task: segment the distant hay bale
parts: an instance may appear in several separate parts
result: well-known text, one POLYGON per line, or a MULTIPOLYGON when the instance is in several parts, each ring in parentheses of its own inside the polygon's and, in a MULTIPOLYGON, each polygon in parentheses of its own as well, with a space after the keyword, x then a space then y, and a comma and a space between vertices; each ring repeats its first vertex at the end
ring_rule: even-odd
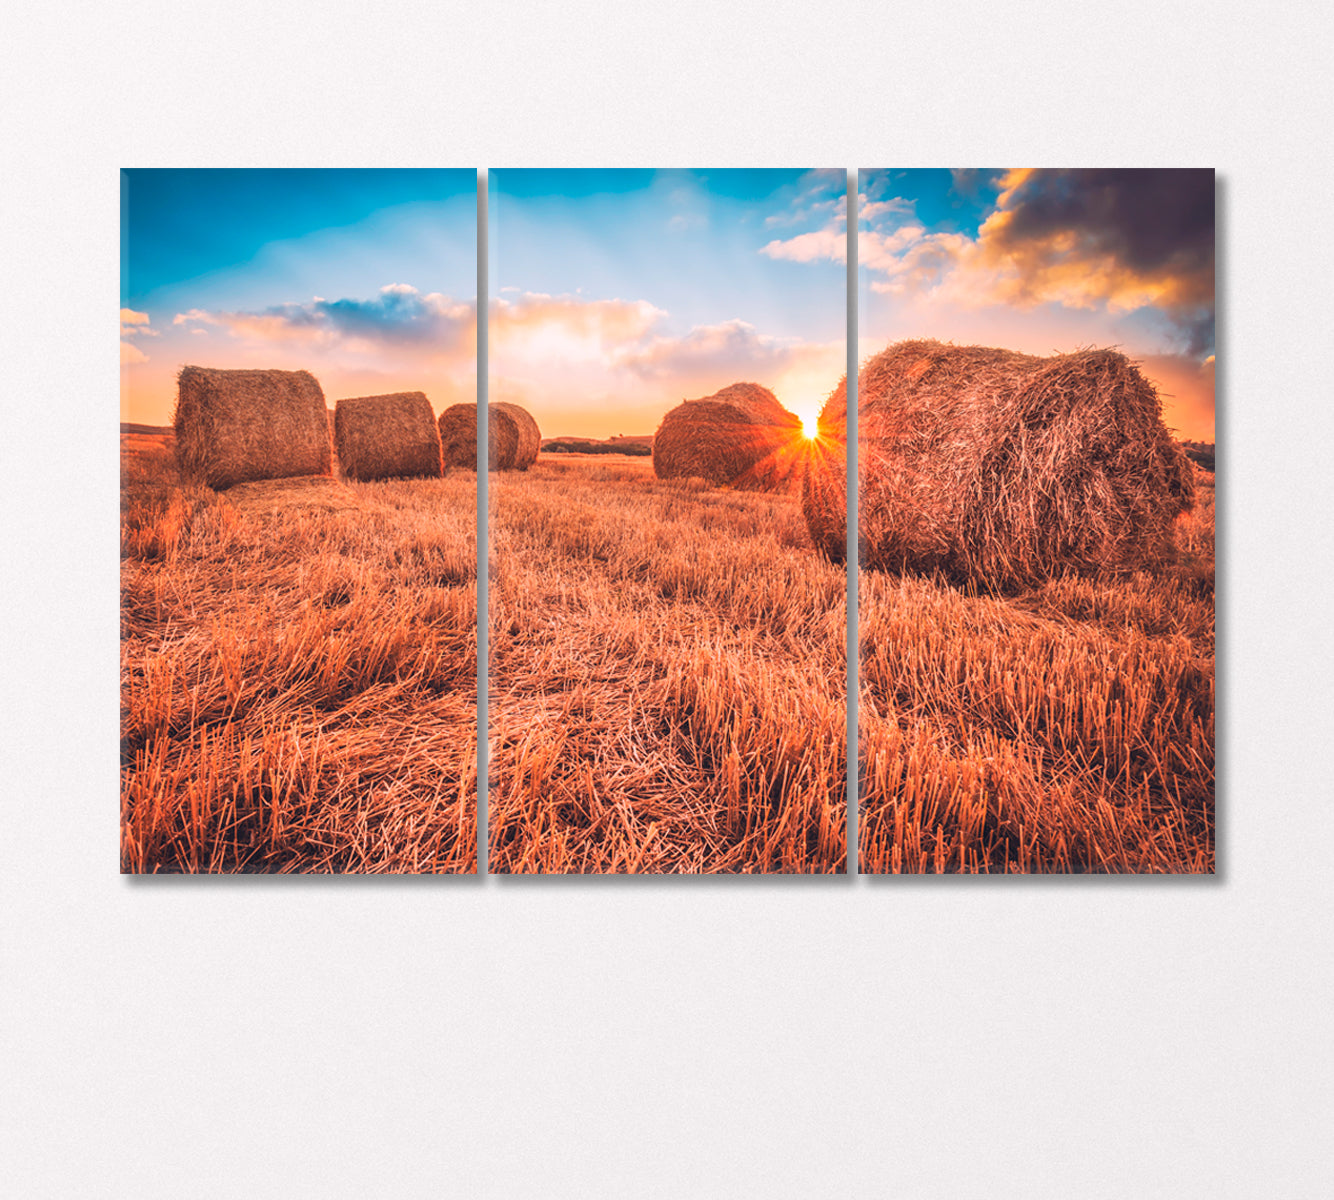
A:
MULTIPOLYGON (((1159 396, 1134 364, 1113 350, 1093 350, 1042 358, 997 349, 915 340, 892 345, 862 365, 858 385, 859 545, 861 565, 896 572, 940 572, 953 579, 998 588, 1021 587, 1065 571, 1125 570, 1152 564, 1170 544, 1174 519, 1195 502, 1189 461, 1163 425, 1159 396)), ((813 541, 832 557, 841 557, 846 537, 845 495, 841 478, 821 481, 809 473, 802 502, 813 541)), ((832 438, 846 437, 846 382, 831 395, 820 418, 820 429, 832 438)))
MULTIPOLYGON (((492 459, 493 470, 512 469, 524 472, 537 461, 541 447, 541 433, 535 420, 527 410, 514 403, 492 401, 488 406, 494 422, 496 413, 513 423, 515 446, 512 460, 503 456, 492 459)), ((492 427, 489 422, 488 433, 492 427)))
MULTIPOLYGON (((473 404, 459 404, 448 407, 441 415, 438 422, 445 465, 476 470, 478 463, 477 440, 477 406, 473 404)), ((518 425, 512 416, 499 410, 497 405, 490 405, 488 417, 488 461, 490 470, 506 469, 514 464, 519 442, 518 425)))
POLYGON ((259 370, 232 370, 184 366, 178 374, 178 396, 173 421, 176 437, 176 457, 183 475, 220 490, 242 482, 330 473, 331 451, 324 396, 317 380, 307 371, 259 370))
POLYGON ((439 433, 433 411, 425 395, 420 392, 403 392, 376 396, 339 399, 335 407, 335 442, 341 470, 346 478, 363 481, 400 477, 438 477, 442 475, 441 446, 439 433))
POLYGON ((655 474, 661 479, 699 477, 713 484, 756 490, 781 490, 798 477, 805 445, 799 418, 784 409, 770 390, 755 383, 735 383, 708 397, 684 401, 666 414, 653 440, 652 455, 655 474))

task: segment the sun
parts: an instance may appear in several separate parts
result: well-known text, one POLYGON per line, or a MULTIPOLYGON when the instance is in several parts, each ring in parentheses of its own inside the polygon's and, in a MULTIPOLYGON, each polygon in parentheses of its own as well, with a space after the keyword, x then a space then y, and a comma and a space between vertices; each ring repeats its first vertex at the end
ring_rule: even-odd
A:
POLYGON ((803 436, 809 440, 813 440, 817 438, 818 434, 818 418, 811 416, 801 416, 801 423, 803 436))

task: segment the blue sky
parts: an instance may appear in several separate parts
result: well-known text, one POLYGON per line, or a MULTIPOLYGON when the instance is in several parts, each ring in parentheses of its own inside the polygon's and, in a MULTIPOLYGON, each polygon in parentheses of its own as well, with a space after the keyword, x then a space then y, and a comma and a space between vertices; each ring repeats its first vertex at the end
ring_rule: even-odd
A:
MULTIPOLYGON (((525 404, 550 434, 651 433, 671 406, 743 379, 766 384, 799 416, 812 416, 843 373, 846 313, 844 172, 837 170, 496 170, 490 173, 491 396, 525 404)), ((423 389, 438 410, 475 396, 476 171, 394 170, 127 170, 123 175, 121 336, 122 419, 163 425, 170 420, 180 366, 308 368, 321 381, 327 398, 423 389)), ((1112 344, 1139 360, 1163 393, 1168 423, 1187 437, 1213 438, 1215 349, 1213 176, 1209 170, 1024 170, 867 169, 859 173, 860 358, 899 338, 923 336, 1045 354, 1112 344)))
POLYGON ((526 405, 547 434, 653 433, 665 412, 686 397, 704 396, 741 379, 763 383, 799 415, 813 415, 843 373, 846 324, 846 277, 844 264, 779 253, 786 238, 822 229, 845 213, 846 173, 841 170, 495 170, 489 172, 491 396, 526 405))
POLYGON ((122 172, 122 419, 162 425, 171 420, 176 372, 182 365, 308 369, 320 380, 329 403, 342 396, 422 389, 439 409, 475 395, 476 175, 475 169, 219 170, 131 170, 122 172))

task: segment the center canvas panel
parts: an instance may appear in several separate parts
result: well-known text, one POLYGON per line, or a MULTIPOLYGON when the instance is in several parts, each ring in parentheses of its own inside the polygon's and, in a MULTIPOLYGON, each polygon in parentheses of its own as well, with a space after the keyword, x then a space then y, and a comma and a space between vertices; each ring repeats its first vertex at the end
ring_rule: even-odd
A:
POLYGON ((846 572, 841 553, 818 550, 807 524, 802 495, 844 480, 846 445, 818 434, 815 417, 846 368, 846 263, 827 255, 828 230, 846 213, 846 172, 839 170, 503 170, 489 174, 489 842, 490 870, 507 873, 656 874, 841 872, 846 860, 846 572))
POLYGON ((476 170, 256 170, 128 170, 122 176, 121 418, 122 504, 122 870, 131 873, 464 873, 476 871, 476 463, 443 465, 437 418, 459 401, 476 406, 476 170))

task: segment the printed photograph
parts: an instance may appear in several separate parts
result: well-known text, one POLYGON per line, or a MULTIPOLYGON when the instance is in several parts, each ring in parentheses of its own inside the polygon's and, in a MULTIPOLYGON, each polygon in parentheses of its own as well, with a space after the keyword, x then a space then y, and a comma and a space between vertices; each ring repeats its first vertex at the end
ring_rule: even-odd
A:
POLYGON ((819 546, 807 521, 807 494, 846 483, 846 440, 819 434, 815 418, 846 369, 846 171, 503 170, 489 172, 489 704, 488 836, 490 870, 518 874, 832 873, 846 871, 846 555, 819 546))
POLYGON ((477 174, 475 170, 130 170, 122 171, 121 400, 121 870, 126 873, 469 873, 477 870, 477 458, 444 462, 440 422, 457 404, 476 405, 477 174))
MULTIPOLYGON (((1213 170, 969 170, 864 170, 859 177, 859 372, 857 384, 859 580, 860 870, 875 873, 1206 873, 1214 871, 1214 558, 1215 188, 1213 170)), ((823 410, 822 429, 846 429, 846 387, 823 410)), ((839 489, 832 489, 828 524, 837 542, 846 528, 839 489)))

